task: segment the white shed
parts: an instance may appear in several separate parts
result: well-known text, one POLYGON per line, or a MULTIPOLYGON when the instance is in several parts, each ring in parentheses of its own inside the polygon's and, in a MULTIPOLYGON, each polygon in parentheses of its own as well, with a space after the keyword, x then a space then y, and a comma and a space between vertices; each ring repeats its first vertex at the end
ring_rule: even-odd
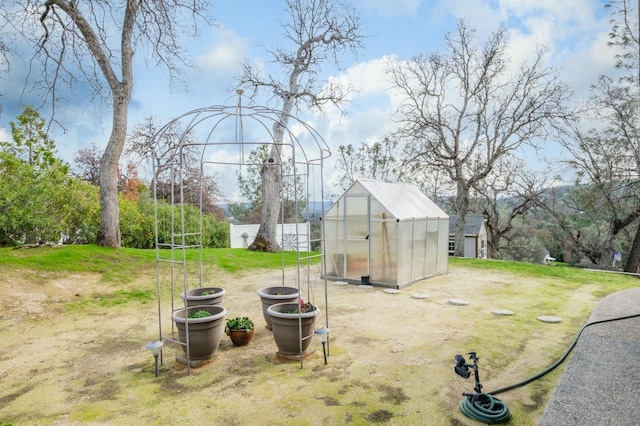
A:
MULTIPOLYGON (((487 233, 484 216, 481 214, 467 214, 465 224, 465 238, 464 257, 487 259, 487 233)), ((457 223, 457 216, 453 215, 449 219, 449 255, 453 256, 455 252, 455 235, 457 223)))
POLYGON ((434 275, 448 273, 448 238, 449 216, 414 185, 405 183, 389 183, 366 179, 359 179, 324 213, 324 247, 327 276, 330 280, 369 284, 398 288, 434 275))

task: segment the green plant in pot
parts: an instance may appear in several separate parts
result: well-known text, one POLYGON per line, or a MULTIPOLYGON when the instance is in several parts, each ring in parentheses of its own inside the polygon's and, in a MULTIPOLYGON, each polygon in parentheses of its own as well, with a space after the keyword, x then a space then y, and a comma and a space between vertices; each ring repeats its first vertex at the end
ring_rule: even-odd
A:
POLYGON ((236 346, 246 346, 253 337, 255 330, 254 324, 252 320, 245 316, 246 317, 237 317, 227 320, 225 332, 231 339, 232 343, 236 346))
POLYGON ((180 298, 187 301, 186 302, 187 307, 208 305, 221 306, 223 298, 226 293, 226 289, 219 287, 202 287, 188 290, 180 294, 180 298))
POLYGON ((218 348, 224 327, 224 317, 227 311, 222 306, 205 305, 176 310, 172 318, 175 323, 178 330, 179 339, 183 344, 183 350, 190 360, 206 360, 211 358, 218 348), (187 345, 187 335, 188 337, 188 348, 187 345))
POLYGON ((308 348, 315 331, 315 318, 320 312, 318 308, 310 303, 305 304, 301 299, 299 302, 274 304, 268 307, 267 312, 271 318, 272 324, 272 329, 275 342, 278 348, 278 354, 286 356, 286 357, 304 355, 308 348))

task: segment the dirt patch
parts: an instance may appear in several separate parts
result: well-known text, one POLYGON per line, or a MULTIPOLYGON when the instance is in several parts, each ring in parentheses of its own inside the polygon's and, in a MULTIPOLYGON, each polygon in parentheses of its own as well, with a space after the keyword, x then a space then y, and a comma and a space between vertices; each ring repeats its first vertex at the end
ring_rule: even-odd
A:
MULTIPOLYGON (((216 284, 228 290, 223 302, 229 316, 249 316, 257 323, 255 337, 247 347, 234 347, 225 335, 212 362, 191 371, 189 376, 175 358, 182 350, 166 344, 158 379, 153 374, 153 358, 144 346, 158 336, 158 315, 155 301, 133 300, 107 308, 94 301, 124 288, 102 283, 99 274, 61 274, 0 270, 0 421, 15 424, 189 424, 194 422, 225 425, 264 424, 333 424, 354 423, 423 424, 426 418, 433 424, 474 424, 457 410, 462 392, 472 392, 473 378, 464 381, 453 373, 453 355, 475 350, 480 358, 481 378, 485 391, 513 384, 550 365, 584 322, 602 289, 593 285, 580 289, 581 298, 571 296, 575 289, 553 294, 568 301, 553 312, 542 311, 539 296, 546 283, 500 274, 455 267, 448 275, 418 282, 393 295, 379 288, 361 289, 356 286, 328 286, 330 339, 328 365, 324 365, 321 344, 313 340, 313 353, 303 363, 275 361, 276 347, 270 331, 266 330, 257 289, 280 281, 281 271, 219 276, 216 284), (536 320, 537 315, 559 315, 564 321, 558 324, 545 324, 536 320), (513 316, 496 316, 490 312, 500 308, 515 311, 513 316), (456 307, 447 302, 452 298, 466 299, 470 304, 456 307), (76 303, 84 303, 82 310, 68 309, 76 303), (411 297, 415 292, 429 297, 421 299, 411 297)), ((559 370, 530 386, 501 395, 519 424, 535 424, 542 414, 560 374, 559 370)), ((319 281, 305 297, 323 309, 316 326, 325 324, 322 290, 319 281)), ((142 277, 127 285, 126 290, 155 289, 154 277, 142 277)), ((164 318, 163 333, 171 333, 171 322, 164 318)))

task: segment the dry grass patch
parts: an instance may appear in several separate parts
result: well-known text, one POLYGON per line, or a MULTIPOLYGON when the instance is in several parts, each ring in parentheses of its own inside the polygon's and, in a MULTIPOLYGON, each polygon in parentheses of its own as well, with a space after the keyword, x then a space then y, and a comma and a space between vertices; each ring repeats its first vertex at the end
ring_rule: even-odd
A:
MULTIPOLYGON (((622 277, 614 284, 603 274, 574 270, 579 279, 568 279, 572 271, 554 271, 552 266, 534 271, 509 271, 489 265, 453 261, 448 275, 418 282, 391 296, 376 288, 369 290, 329 285, 330 355, 328 365, 324 365, 321 346, 314 338, 315 353, 306 359, 302 370, 297 362, 276 362, 274 355, 276 347, 270 332, 265 329, 257 288, 278 283, 282 274, 272 270, 224 274, 224 280, 211 283, 227 289, 223 304, 228 311, 227 317, 250 316, 256 324, 256 334, 248 347, 235 348, 225 335, 213 361, 186 376, 183 367, 174 360, 180 350, 167 345, 158 379, 153 375, 153 359, 143 346, 157 337, 157 315, 155 300, 148 301, 144 293, 155 288, 155 278, 145 270, 125 283, 104 282, 98 273, 47 273, 32 281, 34 271, 0 269, 0 399, 0 422, 16 425, 93 424, 184 424, 201 423, 227 425, 266 424, 423 424, 426 418, 433 425, 475 424, 457 411, 462 392, 472 391, 473 379, 463 380, 453 373, 453 355, 474 350, 479 354, 481 379, 486 391, 516 383, 546 368, 563 353, 599 299, 612 292, 637 285, 635 278, 622 277), (537 315, 561 316, 563 322, 549 325, 536 320, 537 315), (493 308, 514 310, 511 316, 492 315, 493 308), (449 298, 467 299, 468 306, 451 306, 449 298), (430 295, 422 301, 411 297, 412 292, 430 295)), ((517 424, 537 424, 561 374, 562 367, 538 381, 499 396, 509 407, 517 424)), ((166 334, 172 325, 165 320, 166 334)))

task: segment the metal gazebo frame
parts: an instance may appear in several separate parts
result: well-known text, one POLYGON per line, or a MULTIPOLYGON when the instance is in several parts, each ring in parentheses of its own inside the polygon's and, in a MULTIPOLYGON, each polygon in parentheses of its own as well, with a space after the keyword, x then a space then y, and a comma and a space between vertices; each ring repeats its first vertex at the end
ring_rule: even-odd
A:
MULTIPOLYGON (((189 350, 188 321, 186 321, 186 342, 179 342, 171 316, 175 311, 187 307, 176 295, 189 289, 203 287, 205 279, 203 272, 203 185, 200 179, 199 194, 185 191, 186 173, 185 150, 198 151, 200 178, 211 168, 219 172, 231 168, 242 174, 243 167, 252 165, 245 156, 246 150, 275 142, 273 128, 280 126, 284 134, 281 146, 282 162, 278 164, 281 182, 288 181, 293 183, 287 202, 293 205, 293 217, 310 219, 309 204, 310 200, 321 201, 324 208, 323 163, 331 154, 326 142, 313 128, 298 118, 282 111, 260 106, 242 106, 241 94, 238 90, 238 104, 233 106, 213 106, 192 110, 172 120, 158 131, 153 140, 153 182, 154 200, 158 326, 159 340, 182 345, 186 356, 187 374, 190 374, 191 360, 189 350), (177 134, 177 156, 167 160, 162 157, 163 139, 177 134), (164 333, 163 321, 167 305, 170 306, 171 333, 164 333), (190 205, 200 209, 196 219, 190 205), (290 165, 283 174, 285 161, 290 165), (284 118, 290 125, 283 125, 284 118), (223 136, 233 134, 231 138, 223 136)), ((321 283, 324 300, 324 324, 328 329, 329 317, 326 273, 323 249, 319 254, 308 251, 312 246, 324 247, 324 229, 319 239, 302 236, 296 231, 296 268, 285 268, 283 251, 282 283, 297 287, 300 295, 305 291, 307 299, 316 305, 314 298, 317 283, 321 283)), ((302 340, 313 336, 302 336, 302 323, 300 320, 300 368, 303 368, 302 340)), ((284 191, 280 189, 281 212, 280 222, 284 224, 284 191)), ((289 234, 287 244, 291 245, 289 234)), ((324 228, 324 220, 319 223, 324 228)))

